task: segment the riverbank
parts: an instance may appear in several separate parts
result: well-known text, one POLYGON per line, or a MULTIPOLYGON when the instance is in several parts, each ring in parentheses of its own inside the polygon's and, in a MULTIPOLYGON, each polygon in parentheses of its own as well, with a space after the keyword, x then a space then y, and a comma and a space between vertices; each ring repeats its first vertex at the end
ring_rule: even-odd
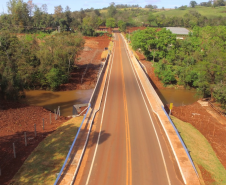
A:
POLYGON ((103 36, 94 37, 90 37, 84 36, 85 42, 84 48, 81 54, 78 56, 79 60, 75 59, 74 64, 77 67, 71 72, 71 76, 68 83, 63 84, 58 87, 57 91, 79 90, 83 90, 92 89, 95 87, 97 81, 99 70, 100 72, 102 62, 106 61, 105 60, 105 59, 100 57, 104 51, 106 47, 107 49, 111 40, 107 35, 103 35, 103 36))
POLYGON ((53 113, 47 110, 42 107, 32 106, 16 102, 10 102, 1 100, 0 121, 0 150, 1 148, 0 157, 0 166, 1 170, 0 183, 1 185, 5 185, 9 183, 9 182, 33 150, 37 147, 40 142, 59 127, 63 123, 69 119, 65 117, 58 117, 56 121, 53 113), (14 158, 13 147, 13 143, 15 144, 16 158, 14 158), (26 132, 27 140, 27 146, 25 146, 25 141, 24 132, 26 132), (35 138, 34 124, 36 124, 36 130, 37 134, 35 138), (50 122, 50 113, 51 115, 51 125, 50 122), (43 118, 44 120, 44 129, 43 126, 43 118))

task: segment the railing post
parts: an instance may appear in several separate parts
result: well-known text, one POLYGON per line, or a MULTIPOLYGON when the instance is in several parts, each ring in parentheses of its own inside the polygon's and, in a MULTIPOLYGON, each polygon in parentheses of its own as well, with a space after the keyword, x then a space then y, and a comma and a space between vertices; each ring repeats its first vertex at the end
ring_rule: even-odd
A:
POLYGON ((16 157, 15 144, 14 142, 13 144, 13 148, 14 158, 16 158, 16 157))
POLYGON ((36 124, 34 124, 34 128, 35 138, 37 134, 36 131, 36 124))
POLYGON ((51 112, 50 114, 50 125, 51 123, 51 112))
POLYGON ((26 132, 24 132, 25 142, 25 146, 27 146, 27 141, 26 132))

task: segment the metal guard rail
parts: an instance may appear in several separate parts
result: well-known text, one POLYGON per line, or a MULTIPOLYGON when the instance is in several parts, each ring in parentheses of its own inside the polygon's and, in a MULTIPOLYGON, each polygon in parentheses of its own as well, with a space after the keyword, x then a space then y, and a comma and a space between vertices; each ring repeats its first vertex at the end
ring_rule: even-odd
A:
POLYGON ((164 107, 162 106, 161 106, 164 112, 168 118, 168 119, 176 132, 178 137, 180 140, 182 144, 184 149, 185 149, 186 152, 193 167, 198 177, 199 177, 198 173, 192 159, 188 150, 185 144, 178 131, 171 119, 167 113, 164 107))
POLYGON ((97 86, 99 82, 102 75, 103 75, 102 73, 105 68, 106 68, 108 61, 109 57, 109 53, 106 59, 105 63, 98 78, 97 83, 93 92, 90 99, 88 108, 86 113, 81 124, 77 133, 70 149, 63 165, 60 172, 57 177, 56 181, 55 181, 54 185, 58 185, 57 184, 61 175, 70 155, 75 143, 80 132, 82 126, 89 110, 91 106, 92 102, 94 98, 94 93, 96 92, 97 86))
POLYGON ((69 157, 70 157, 71 152, 77 139, 79 133, 86 117, 89 110, 91 106, 90 107, 90 103, 87 110, 87 111, 79 128, 76 135, 74 140, 71 146, 66 158, 64 163, 60 171, 60 173, 59 173, 55 182, 54 185, 57 185, 59 179, 63 171, 63 169, 64 169, 69 157))

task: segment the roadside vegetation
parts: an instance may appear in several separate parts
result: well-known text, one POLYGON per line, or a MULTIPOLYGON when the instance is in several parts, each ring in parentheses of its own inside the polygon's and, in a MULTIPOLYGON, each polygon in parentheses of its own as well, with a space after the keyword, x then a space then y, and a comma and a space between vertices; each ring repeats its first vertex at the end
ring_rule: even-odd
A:
POLYGON ((226 78, 225 74, 226 70, 225 52, 226 50, 226 26, 209 26, 201 28, 196 26, 185 40, 177 40, 176 35, 172 33, 164 28, 159 31, 155 28, 148 28, 144 30, 139 30, 133 33, 131 37, 131 44, 134 50, 140 50, 146 57, 148 61, 153 61, 156 75, 162 80, 165 85, 173 84, 176 85, 182 85, 186 88, 196 88, 199 93, 204 97, 211 97, 212 100, 215 99, 222 104, 224 109, 226 106, 226 90, 225 86, 226 78))
POLYGON ((171 116, 172 120, 176 126, 186 145, 188 149, 189 150, 193 161, 199 174, 200 179, 202 184, 226 184, 226 170, 217 157, 213 149, 205 137, 194 127, 189 123, 184 122, 180 120, 175 117, 171 116))
POLYGON ((32 153, 24 163, 20 169, 16 174, 12 180, 10 184, 13 185, 21 184, 25 185, 36 184, 54 184, 55 180, 56 180, 56 176, 59 172, 62 166, 72 143, 83 118, 83 116, 79 117, 73 118, 67 122, 63 124, 54 132, 44 139, 32 153))
POLYGON ((43 36, 29 35, 22 36, 18 38, 15 34, 11 34, 5 31, 0 34, 0 80, 1 94, 3 98, 8 99, 17 99, 21 96, 24 88, 37 88, 35 87, 48 88, 54 90, 61 84, 67 81, 70 76, 70 72, 73 68, 75 59, 83 48, 84 42, 81 34, 73 33, 58 33, 54 35, 43 36))

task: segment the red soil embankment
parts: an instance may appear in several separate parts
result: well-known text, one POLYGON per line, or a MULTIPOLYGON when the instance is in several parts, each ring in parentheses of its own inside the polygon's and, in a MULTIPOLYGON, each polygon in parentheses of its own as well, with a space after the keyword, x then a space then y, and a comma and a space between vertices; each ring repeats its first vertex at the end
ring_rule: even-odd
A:
POLYGON ((155 70, 153 66, 153 63, 149 61, 146 60, 144 56, 144 55, 137 51, 136 52, 137 56, 138 54, 139 60, 146 68, 147 72, 147 73, 149 77, 150 81, 155 89, 164 89, 165 87, 164 88, 163 84, 155 74, 154 71, 155 70))
POLYGON ((226 146, 226 136, 225 138, 226 132, 226 125, 223 125, 211 115, 207 112, 205 108, 203 108, 200 104, 196 102, 195 104, 177 107, 174 107, 172 111, 172 115, 176 117, 185 122, 187 122, 191 124, 198 130, 202 133, 209 142, 213 148, 219 159, 225 168, 226 170, 226 152, 225 154, 226 146))
POLYGON ((0 184, 3 185, 8 184, 11 179, 20 168, 29 155, 46 136, 56 130, 58 126, 59 126, 69 118, 59 117, 55 120, 54 114, 47 110, 41 107, 27 105, 19 103, 3 101, 1 99, 0 120, 0 165, 2 173, 0 177, 0 184), (16 154, 16 158, 14 158, 13 149, 13 143, 15 143, 16 154), (24 132, 26 132, 27 138, 27 147, 25 144, 24 132), (34 129, 34 124, 36 124, 37 135, 35 138, 34 129), (44 120, 44 131, 43 128, 43 118, 44 120), (51 115, 51 125, 50 122, 50 113, 51 115))
POLYGON ((101 60, 101 55, 104 50, 104 48, 107 48, 111 39, 108 36, 104 35, 105 36, 91 37, 84 37, 85 41, 84 49, 80 55, 78 56, 79 60, 75 60, 75 64, 77 67, 72 71, 71 76, 68 83, 62 85, 57 89, 61 91, 80 89, 90 89, 94 88, 97 80, 97 76, 99 71, 101 62, 105 62, 101 60))

